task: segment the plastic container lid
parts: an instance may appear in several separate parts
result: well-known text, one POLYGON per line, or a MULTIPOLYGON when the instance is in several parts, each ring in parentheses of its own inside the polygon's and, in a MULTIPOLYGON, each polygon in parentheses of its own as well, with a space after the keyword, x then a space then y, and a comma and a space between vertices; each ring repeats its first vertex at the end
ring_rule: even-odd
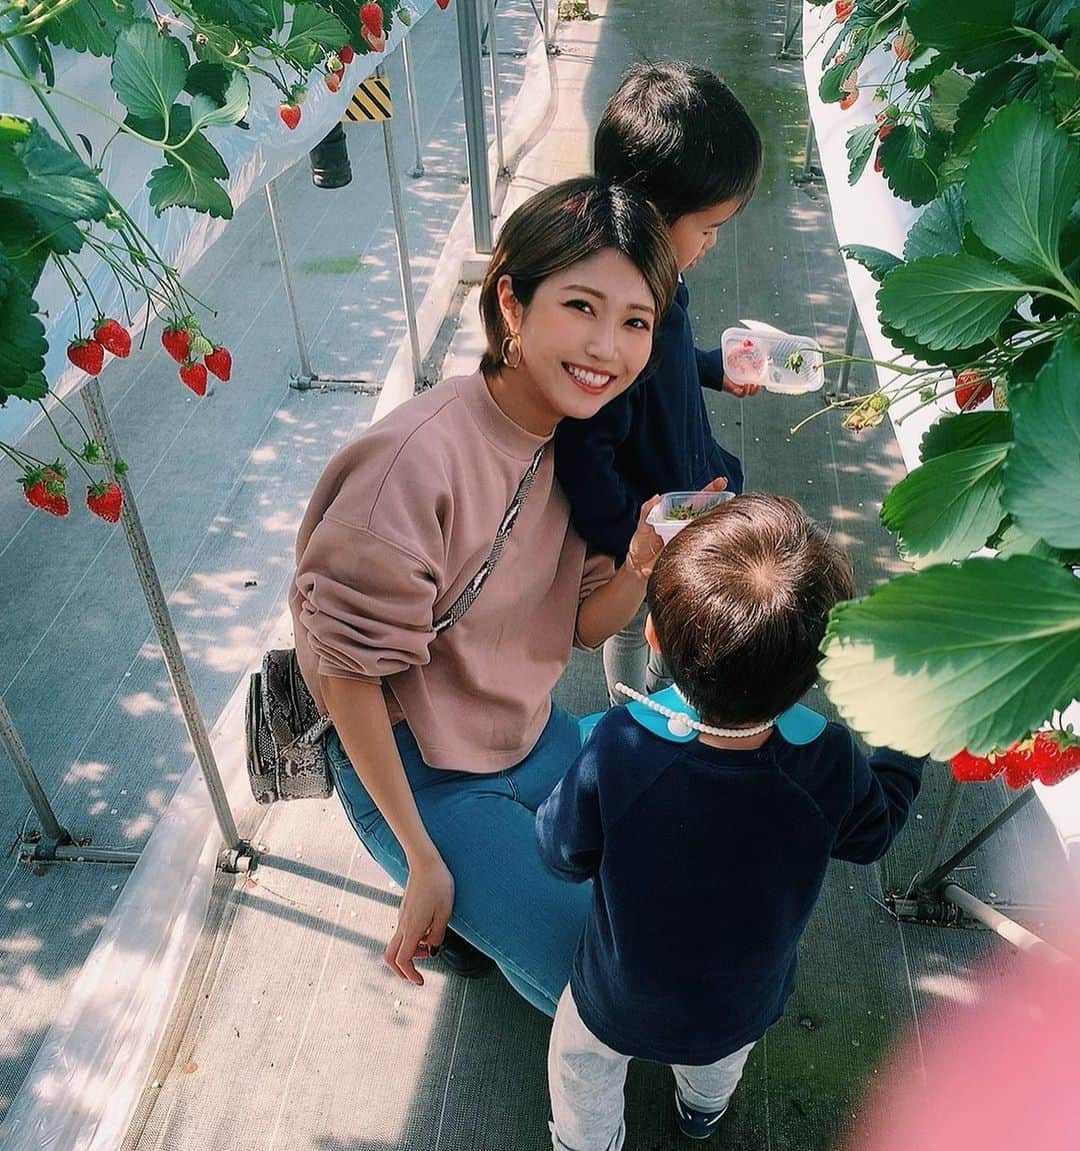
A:
POLYGON ((727 491, 707 492, 698 491, 692 492, 681 491, 666 493, 648 515, 647 521, 666 543, 681 531, 688 523, 716 507, 721 503, 734 498, 735 493, 727 491))
POLYGON ((821 389, 824 382, 823 356, 820 345, 810 337, 790 335, 766 325, 754 323, 753 327, 731 327, 722 332, 721 347, 725 373, 734 383, 764 385, 768 391, 784 394, 800 394, 821 389))

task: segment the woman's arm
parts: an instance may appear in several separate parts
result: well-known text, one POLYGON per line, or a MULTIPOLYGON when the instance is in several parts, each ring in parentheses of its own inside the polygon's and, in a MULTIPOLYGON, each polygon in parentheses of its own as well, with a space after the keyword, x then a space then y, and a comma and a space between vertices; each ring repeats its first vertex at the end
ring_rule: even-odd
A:
POLYGON ((401 977, 421 986, 424 981, 412 960, 432 954, 441 945, 454 900, 454 880, 422 822, 396 746, 381 686, 361 681, 320 675, 320 688, 339 737, 357 775, 403 848, 409 872, 396 929, 384 952, 384 961, 401 977))

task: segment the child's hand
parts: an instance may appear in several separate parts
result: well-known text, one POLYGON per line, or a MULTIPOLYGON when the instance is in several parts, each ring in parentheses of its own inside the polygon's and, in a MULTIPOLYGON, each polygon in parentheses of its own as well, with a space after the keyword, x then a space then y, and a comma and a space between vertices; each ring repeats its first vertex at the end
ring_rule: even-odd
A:
MULTIPOLYGON (((655 562, 663 547, 663 541, 652 526, 647 521, 647 517, 660 500, 660 495, 655 495, 644 503, 641 509, 636 529, 629 545, 625 565, 643 580, 647 580, 651 574, 655 562)), ((726 484, 726 480, 721 479, 722 483, 726 484)))
POLYGON ((738 383, 730 379, 725 373, 722 380, 722 390, 727 392, 739 398, 747 397, 755 395, 761 388, 761 384, 747 383, 738 383))

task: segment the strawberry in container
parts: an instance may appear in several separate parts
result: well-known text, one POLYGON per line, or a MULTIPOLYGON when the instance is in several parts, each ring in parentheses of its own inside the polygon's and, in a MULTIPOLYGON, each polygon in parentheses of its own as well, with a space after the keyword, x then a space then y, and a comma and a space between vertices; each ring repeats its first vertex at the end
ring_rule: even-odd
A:
POLYGON ((767 390, 775 393, 795 395, 821 389, 824 382, 823 357, 820 345, 811 337, 791 335, 759 321, 743 321, 748 327, 725 329, 721 342, 725 373, 733 382, 763 384, 767 390))

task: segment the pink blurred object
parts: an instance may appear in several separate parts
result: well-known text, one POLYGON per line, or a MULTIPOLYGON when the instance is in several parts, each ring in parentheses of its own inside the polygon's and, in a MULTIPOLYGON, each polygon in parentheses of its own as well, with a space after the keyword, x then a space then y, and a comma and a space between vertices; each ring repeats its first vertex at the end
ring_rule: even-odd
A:
POLYGON ((847 1151, 1075 1151, 1080 1147, 1080 968, 1029 958, 1018 973, 979 989, 981 997, 976 1005, 951 1018, 931 1019, 921 1027, 922 1060, 917 1042, 908 1040, 882 1074, 869 1117, 846 1142, 847 1151))

